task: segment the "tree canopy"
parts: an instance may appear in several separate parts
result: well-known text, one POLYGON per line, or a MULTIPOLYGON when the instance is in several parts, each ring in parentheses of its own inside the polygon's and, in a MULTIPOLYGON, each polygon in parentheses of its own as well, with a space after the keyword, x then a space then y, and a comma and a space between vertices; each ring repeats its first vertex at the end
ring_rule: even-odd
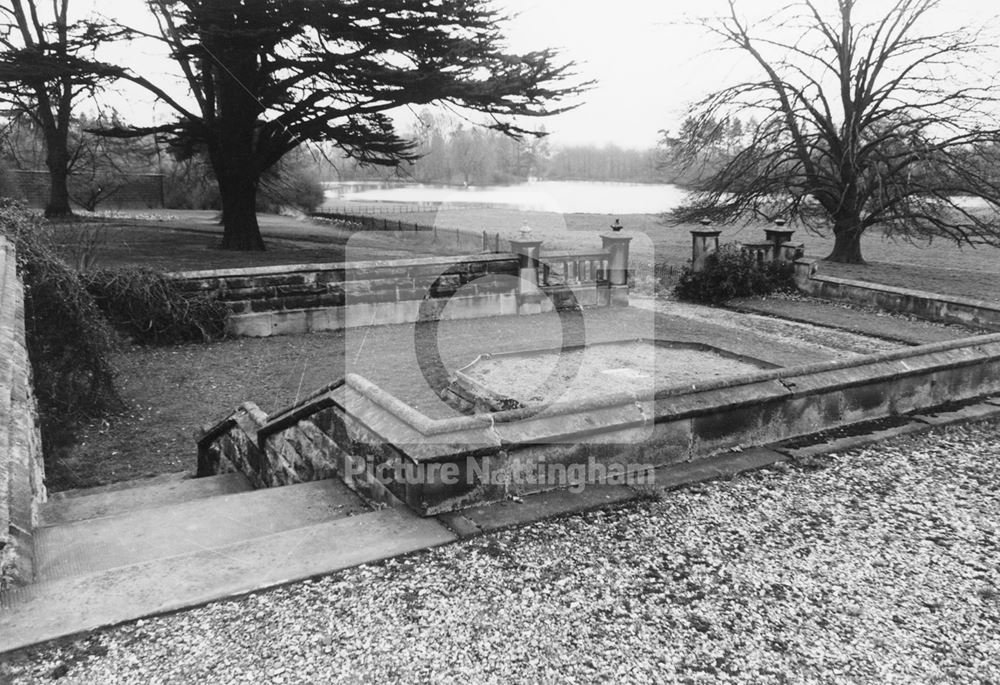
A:
POLYGON ((728 16, 704 22, 704 27, 755 67, 758 75, 712 93, 693 106, 689 125, 695 129, 681 153, 691 164, 703 159, 704 146, 717 144, 716 133, 736 116, 752 114, 758 119, 740 133, 746 142, 696 185, 688 203, 671 214, 674 221, 792 219, 819 231, 832 229, 836 242, 828 260, 862 262, 860 239, 866 230, 877 225, 886 235, 915 239, 940 236, 971 243, 1000 243, 996 214, 1000 204, 1000 186, 994 164, 1000 132, 998 93, 984 52, 992 48, 976 28, 944 29, 941 0, 896 0, 876 16, 862 17, 858 0, 806 0, 789 4, 757 26, 742 17, 736 0, 730 0, 728 16))
POLYGON ((36 0, 1 0, 0 5, 0 97, 9 107, 8 113, 12 119, 28 116, 43 133, 46 151, 46 162, 51 182, 46 214, 51 216, 71 213, 67 180, 72 159, 67 148, 70 135, 73 108, 79 97, 91 95, 102 85, 124 73, 121 67, 99 61, 93 55, 100 44, 121 38, 125 32, 95 19, 70 20, 69 0, 54 0, 50 3, 40 3, 36 0))
POLYGON ((573 83, 572 63, 559 63, 552 49, 516 54, 506 51, 501 31, 504 18, 482 0, 385 0, 375 3, 352 0, 149 0, 160 28, 158 39, 167 43, 191 92, 193 103, 177 100, 145 75, 131 73, 126 77, 150 90, 175 110, 177 117, 169 124, 104 131, 108 135, 133 136, 157 132, 165 135, 182 154, 206 152, 223 198, 224 248, 263 249, 253 207, 260 176, 290 151, 309 141, 330 142, 346 155, 368 164, 396 165, 415 156, 414 144, 398 133, 388 113, 402 106, 442 103, 490 116, 489 127, 515 136, 533 133, 519 123, 517 117, 551 115, 571 106, 565 99, 583 91, 588 84, 573 83))

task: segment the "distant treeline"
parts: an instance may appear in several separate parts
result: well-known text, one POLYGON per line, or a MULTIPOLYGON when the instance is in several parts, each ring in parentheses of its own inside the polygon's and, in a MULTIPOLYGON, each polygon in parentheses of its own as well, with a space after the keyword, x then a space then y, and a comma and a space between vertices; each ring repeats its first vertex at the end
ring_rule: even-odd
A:
POLYGON ((352 160, 337 162, 323 174, 324 180, 345 181, 404 179, 422 183, 489 185, 523 182, 529 179, 642 182, 662 182, 666 180, 666 171, 660 167, 661 152, 658 148, 639 150, 610 145, 551 146, 547 137, 524 136, 521 140, 442 115, 423 113, 409 136, 417 143, 416 151, 420 158, 397 169, 365 167, 352 160))
MULTIPOLYGON (((494 185, 523 182, 529 179, 579 181, 671 183, 686 188, 693 188, 720 170, 738 153, 752 143, 760 122, 752 117, 742 119, 735 117, 722 120, 686 118, 675 130, 662 130, 657 146, 645 149, 630 149, 611 144, 601 145, 550 146, 547 138, 527 136, 520 140, 452 118, 425 114, 409 136, 417 142, 416 151, 421 157, 397 170, 362 166, 348 159, 322 169, 323 181, 402 180, 440 184, 494 185)), ((944 176, 948 171, 941 169, 921 169, 920 173, 944 176)), ((996 157, 1000 169, 1000 144, 987 151, 996 157)))

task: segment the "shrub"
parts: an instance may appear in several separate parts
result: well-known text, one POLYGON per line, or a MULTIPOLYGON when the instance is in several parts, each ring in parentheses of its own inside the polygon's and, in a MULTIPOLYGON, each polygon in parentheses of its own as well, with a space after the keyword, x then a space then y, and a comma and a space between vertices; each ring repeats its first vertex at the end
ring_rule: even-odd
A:
POLYGON ((257 198, 257 211, 271 213, 280 213, 287 208, 294 208, 306 213, 314 212, 324 201, 325 194, 317 172, 313 168, 300 163, 285 163, 276 165, 261 178, 257 198))
POLYGON ((130 336, 134 342, 142 344, 169 344, 188 341, 207 341, 223 337, 225 322, 228 310, 225 304, 204 296, 191 296, 181 291, 173 281, 160 273, 145 268, 120 268, 116 269, 98 269, 86 272, 82 277, 87 289, 107 318, 116 329, 130 336))
POLYGON ((181 160, 169 159, 165 161, 163 166, 164 180, 164 206, 169 209, 182 209, 215 210, 222 209, 217 183, 212 174, 210 166, 199 156, 181 160))
POLYGON ((67 423, 79 418, 101 416, 122 406, 114 385, 114 372, 110 357, 117 344, 114 334, 93 298, 88 292, 79 274, 57 255, 40 217, 27 211, 19 204, 0 200, 0 229, 14 244, 17 250, 18 265, 25 288, 25 329, 27 346, 34 373, 34 386, 44 426, 67 423))
POLYGON ((744 253, 737 245, 724 245, 717 251, 706 256, 702 271, 695 272, 689 266, 683 269, 674 290, 679 299, 710 304, 721 304, 733 298, 764 295, 779 291, 794 291, 793 266, 787 263, 775 262, 758 265, 751 255, 744 253))

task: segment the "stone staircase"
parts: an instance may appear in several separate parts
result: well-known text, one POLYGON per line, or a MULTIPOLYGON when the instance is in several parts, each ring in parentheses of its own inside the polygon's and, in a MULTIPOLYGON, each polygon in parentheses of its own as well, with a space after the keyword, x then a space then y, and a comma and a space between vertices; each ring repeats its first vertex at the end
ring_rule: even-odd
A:
POLYGON ((178 474, 55 495, 41 506, 35 537, 35 578, 32 584, 12 588, 0 595, 0 653, 59 637, 241 594, 448 542, 456 537, 435 520, 420 518, 401 507, 373 510, 337 478, 255 490, 241 473, 199 478, 178 474))

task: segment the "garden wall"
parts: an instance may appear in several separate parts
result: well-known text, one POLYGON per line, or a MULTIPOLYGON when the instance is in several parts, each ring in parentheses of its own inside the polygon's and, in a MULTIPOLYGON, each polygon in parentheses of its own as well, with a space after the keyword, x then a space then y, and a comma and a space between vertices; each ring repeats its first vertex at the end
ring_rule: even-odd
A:
MULTIPOLYGON (((105 188, 106 198, 99 203, 98 209, 137 209, 162 207, 164 197, 163 178, 162 174, 133 174, 121 179, 115 179, 115 188, 111 189, 105 188)), ((40 208, 45 206, 49 198, 49 175, 48 171, 19 170, 15 169, 10 172, 20 192, 19 196, 28 206, 40 208)), ((101 182, 84 177, 71 175, 69 182, 72 196, 88 197, 101 182)))
POLYGON ((841 300, 882 309, 892 312, 910 314, 922 319, 944 323, 956 323, 989 330, 1000 330, 1000 307, 997 303, 846 279, 818 273, 816 261, 801 259, 795 263, 795 279, 799 289, 812 296, 830 300, 841 300))
POLYGON ((14 247, 0 235, 0 586, 13 582, 30 580, 33 574, 33 533, 37 518, 38 505, 45 500, 44 469, 37 409, 31 381, 31 370, 25 341, 24 298, 23 286, 17 274, 14 247))
MULTIPOLYGON (((442 318, 474 318, 518 313, 520 304, 520 266, 517 254, 481 254, 463 256, 320 264, 302 264, 213 271, 182 272, 170 274, 186 292, 206 293, 226 303, 232 312, 228 320, 229 334, 255 337, 347 328, 365 325, 394 324, 442 318)), ((606 305, 610 303, 607 282, 595 282, 553 288, 541 307, 606 305)))

